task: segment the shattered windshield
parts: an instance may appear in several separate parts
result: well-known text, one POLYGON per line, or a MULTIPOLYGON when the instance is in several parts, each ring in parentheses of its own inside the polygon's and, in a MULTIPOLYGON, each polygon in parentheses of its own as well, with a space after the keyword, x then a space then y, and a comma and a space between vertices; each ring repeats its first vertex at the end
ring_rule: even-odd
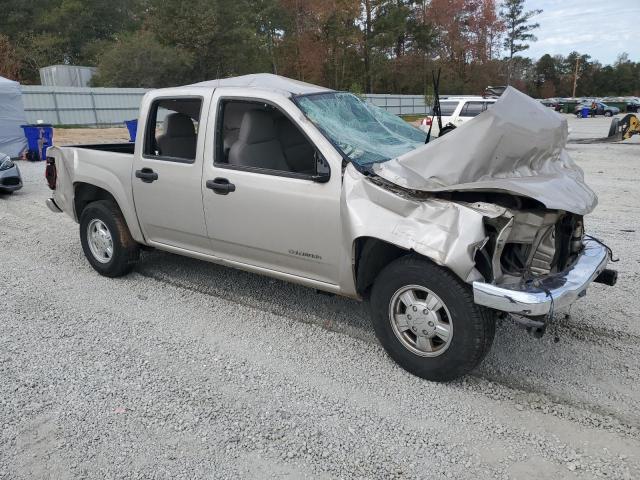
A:
POLYGON ((426 134, 394 115, 379 107, 366 103, 351 93, 331 92, 296 97, 296 102, 305 114, 344 155, 359 166, 364 166, 389 160, 425 144, 426 134))

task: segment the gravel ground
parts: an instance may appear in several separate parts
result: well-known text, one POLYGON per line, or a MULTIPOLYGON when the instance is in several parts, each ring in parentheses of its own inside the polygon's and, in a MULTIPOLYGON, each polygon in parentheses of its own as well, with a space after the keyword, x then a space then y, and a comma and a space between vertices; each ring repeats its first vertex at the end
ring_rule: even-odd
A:
MULTIPOLYGON (((589 231, 608 243, 619 257, 620 283, 614 288, 597 285, 569 312, 559 313, 549 333, 539 341, 508 321, 501 321, 492 351, 476 373, 446 385, 416 379, 396 366, 375 342, 363 305, 350 300, 319 295, 310 289, 161 252, 146 253, 134 273, 122 279, 106 279, 93 271, 82 255, 76 224, 66 216, 50 213, 43 204, 49 193, 43 178, 43 164, 20 163, 25 182, 24 190, 0 198, 0 381, 0 478, 369 478, 542 479, 640 478, 640 328, 638 324, 640 261, 638 224, 640 217, 640 143, 569 146, 600 198, 600 206, 588 219, 589 231)), ((571 120, 573 138, 607 135, 609 119, 571 120)))

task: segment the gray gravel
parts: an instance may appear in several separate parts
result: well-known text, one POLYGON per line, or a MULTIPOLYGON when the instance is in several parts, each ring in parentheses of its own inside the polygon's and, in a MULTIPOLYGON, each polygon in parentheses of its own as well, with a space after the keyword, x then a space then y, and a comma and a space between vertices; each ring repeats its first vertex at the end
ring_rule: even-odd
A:
MULTIPOLYGON (((602 202, 588 220, 589 231, 609 243, 619 257, 620 284, 613 289, 597 285, 569 312, 559 312, 549 334, 538 341, 508 321, 501 322, 491 354, 474 374, 447 385, 418 380, 397 367, 375 342, 364 306, 350 300, 319 295, 309 289, 161 252, 147 253, 134 273, 122 279, 106 279, 95 273, 82 256, 76 225, 66 216, 51 214, 43 204, 49 192, 44 183, 42 164, 19 163, 25 179, 25 189, 0 200, 0 478, 432 478, 479 479, 640 478, 640 328, 638 324, 640 266, 640 144, 570 146, 602 202)), ((606 135, 609 120, 571 120, 574 137, 606 135)))

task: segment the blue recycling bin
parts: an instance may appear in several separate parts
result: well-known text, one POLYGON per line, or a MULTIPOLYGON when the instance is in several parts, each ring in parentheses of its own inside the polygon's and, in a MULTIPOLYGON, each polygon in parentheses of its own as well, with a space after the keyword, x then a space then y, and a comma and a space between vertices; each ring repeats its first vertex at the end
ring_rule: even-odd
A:
POLYGON ((46 160, 46 148, 53 146, 53 127, 49 124, 29 124, 27 125, 21 125, 21 127, 24 131, 28 146, 27 159, 34 161, 46 160))
POLYGON ((584 118, 589 118, 590 112, 590 107, 586 106, 588 107, 582 107, 581 112, 581 117, 584 118))
POLYGON ((133 119, 135 120, 129 120, 124 122, 128 130, 128 131, 130 138, 129 142, 135 142, 136 137, 137 133, 137 125, 138 119, 133 119))

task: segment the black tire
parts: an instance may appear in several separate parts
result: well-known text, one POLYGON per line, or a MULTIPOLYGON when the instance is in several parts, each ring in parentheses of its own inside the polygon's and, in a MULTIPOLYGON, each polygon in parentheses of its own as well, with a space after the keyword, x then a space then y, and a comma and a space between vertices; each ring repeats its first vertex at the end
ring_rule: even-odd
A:
POLYGON ((403 368, 416 376, 433 381, 450 381, 470 372, 481 362, 490 349, 495 333, 495 316, 492 311, 475 305, 470 287, 448 270, 437 265, 425 258, 415 254, 402 257, 389 264, 377 277, 371 292, 371 315, 376 336, 389 355, 403 368), (440 298, 450 313, 453 333, 448 347, 438 356, 426 357, 414 353, 401 342, 394 332, 390 315, 390 304, 396 292, 409 285, 416 285, 429 289, 440 298))
POLYGON ((107 200, 101 200, 90 203, 83 209, 80 219, 80 239, 85 256, 93 268, 102 275, 109 277, 118 277, 129 273, 139 259, 140 249, 137 243, 132 237, 120 210, 114 202, 107 200), (108 261, 100 261, 89 246, 88 231, 89 226, 93 220, 99 220, 106 226, 111 236, 113 251, 108 261))
POLYGON ((611 117, 613 116, 613 112, 611 111, 605 111, 604 114, 605 117, 611 117))

